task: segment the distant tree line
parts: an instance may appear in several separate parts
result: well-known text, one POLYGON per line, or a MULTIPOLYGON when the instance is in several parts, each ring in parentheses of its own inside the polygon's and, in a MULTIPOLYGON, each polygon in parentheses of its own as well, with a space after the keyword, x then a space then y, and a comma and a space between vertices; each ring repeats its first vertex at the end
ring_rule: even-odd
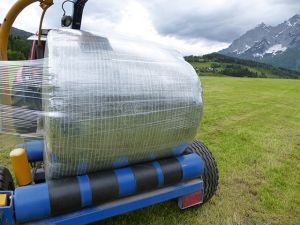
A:
POLYGON ((225 68, 220 71, 223 74, 228 76, 243 77, 259 77, 258 73, 256 71, 252 71, 245 67, 243 67, 240 65, 229 64, 225 66, 225 68))
POLYGON ((216 53, 200 56, 193 56, 193 55, 185 57, 186 61, 191 62, 213 62, 211 66, 213 70, 228 76, 237 76, 242 77, 240 76, 255 77, 267 77, 264 72, 259 73, 259 74, 255 71, 250 70, 250 69, 246 67, 252 67, 262 69, 268 71, 272 74, 280 77, 291 78, 295 78, 300 79, 300 73, 296 71, 290 70, 285 68, 277 67, 268 64, 232 57, 216 53), (216 69, 222 66, 218 63, 223 63, 226 65, 221 69, 216 69))

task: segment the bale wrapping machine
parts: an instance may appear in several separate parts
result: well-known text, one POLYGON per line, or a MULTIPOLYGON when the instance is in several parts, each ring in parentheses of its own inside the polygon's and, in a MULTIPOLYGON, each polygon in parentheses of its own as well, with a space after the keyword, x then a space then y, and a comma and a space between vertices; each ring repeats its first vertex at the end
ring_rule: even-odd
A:
POLYGON ((80 31, 83 10, 87 0, 64 1, 73 3, 73 16, 62 15, 62 25, 72 29, 62 29, 50 31, 44 44, 42 38, 42 23, 46 10, 53 4, 52 0, 18 0, 6 16, 0 30, 0 60, 7 60, 7 42, 10 28, 18 14, 28 5, 38 1, 43 10, 36 44, 33 44, 31 59, 42 60, 42 67, 23 65, 10 93, 0 85, 4 90, 1 94, 2 118, 13 117, 13 125, 17 131, 27 131, 24 120, 30 121, 30 132, 38 127, 35 117, 30 117, 31 113, 41 111, 38 115, 43 115, 43 132, 42 138, 18 145, 10 154, 11 162, 18 188, 16 188, 10 171, 4 167, 0 167, 0 224, 86 224, 102 220, 155 204, 177 198, 179 207, 183 209, 206 202, 214 195, 218 184, 218 172, 216 162, 208 148, 199 141, 193 141, 202 113, 202 94, 199 80, 194 70, 175 52, 159 48, 154 45, 146 46, 129 42, 123 43, 80 31))

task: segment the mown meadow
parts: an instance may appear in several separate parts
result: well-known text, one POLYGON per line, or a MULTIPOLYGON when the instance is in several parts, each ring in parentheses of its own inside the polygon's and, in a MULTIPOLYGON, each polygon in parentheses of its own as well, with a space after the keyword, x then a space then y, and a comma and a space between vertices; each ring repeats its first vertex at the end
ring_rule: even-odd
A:
MULTIPOLYGON (((187 225, 226 224, 230 225, 275 224, 284 224, 288 225, 299 224, 300 218, 300 80, 274 79, 218 77, 206 76, 201 78, 203 86, 205 107, 202 121, 196 138, 202 140, 212 151, 218 163, 220 177, 219 188, 215 196, 207 204, 182 211, 177 206, 176 201, 171 201, 156 205, 124 215, 115 217, 96 224, 110 225, 114 224, 123 225, 169 225, 182 224, 187 225)), ((0 164, 9 166, 9 152, 20 140, 14 136, 0 135, 0 164)))

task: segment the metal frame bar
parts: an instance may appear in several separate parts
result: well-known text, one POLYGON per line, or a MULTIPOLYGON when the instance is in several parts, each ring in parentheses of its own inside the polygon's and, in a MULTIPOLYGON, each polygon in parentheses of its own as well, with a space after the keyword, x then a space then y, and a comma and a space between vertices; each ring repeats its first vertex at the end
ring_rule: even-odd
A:
POLYGON ((3 225, 15 225, 14 215, 13 206, 13 191, 0 191, 0 194, 6 194, 9 199, 9 205, 4 207, 0 207, 0 224, 3 225))
POLYGON ((160 189, 154 191, 125 198, 118 200, 96 207, 83 209, 77 212, 72 213, 35 222, 36 225, 49 224, 63 225, 82 224, 86 224, 102 220, 133 211, 142 208, 155 204, 159 203, 184 196, 198 191, 203 189, 203 181, 200 179, 195 179, 185 183, 178 184, 178 185, 160 189))
MULTIPOLYGON (((48 224, 65 225, 82 224, 86 224, 102 220, 133 211, 142 208, 152 205, 188 195, 199 191, 203 191, 203 180, 199 178, 187 182, 178 184, 174 186, 163 188, 149 192, 128 197, 117 200, 95 207, 87 208, 71 213, 38 221, 27 223, 28 224, 43 225, 48 224)), ((0 191, 0 193, 4 193, 8 195, 10 199, 10 205, 5 207, 0 207, 0 225, 15 225, 13 203, 13 191, 0 191)))
POLYGON ((86 3, 89 0, 77 0, 74 4, 73 12, 73 16, 72 29, 75 29, 80 30, 81 26, 82 17, 84 8, 86 3))

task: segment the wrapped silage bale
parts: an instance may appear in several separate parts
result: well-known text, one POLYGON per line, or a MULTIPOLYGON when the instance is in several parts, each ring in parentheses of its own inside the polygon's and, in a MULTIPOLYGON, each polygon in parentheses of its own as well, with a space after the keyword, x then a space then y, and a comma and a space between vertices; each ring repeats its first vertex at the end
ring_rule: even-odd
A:
POLYGON ((47 38, 46 62, 44 74, 43 96, 43 109, 45 113, 44 125, 46 149, 45 162, 46 174, 49 179, 82 174, 105 169, 120 167, 130 164, 181 154, 195 136, 202 112, 202 94, 201 85, 197 75, 191 65, 187 63, 179 53, 147 42, 137 42, 126 40, 109 39, 82 31, 67 29, 51 30, 47 38))

